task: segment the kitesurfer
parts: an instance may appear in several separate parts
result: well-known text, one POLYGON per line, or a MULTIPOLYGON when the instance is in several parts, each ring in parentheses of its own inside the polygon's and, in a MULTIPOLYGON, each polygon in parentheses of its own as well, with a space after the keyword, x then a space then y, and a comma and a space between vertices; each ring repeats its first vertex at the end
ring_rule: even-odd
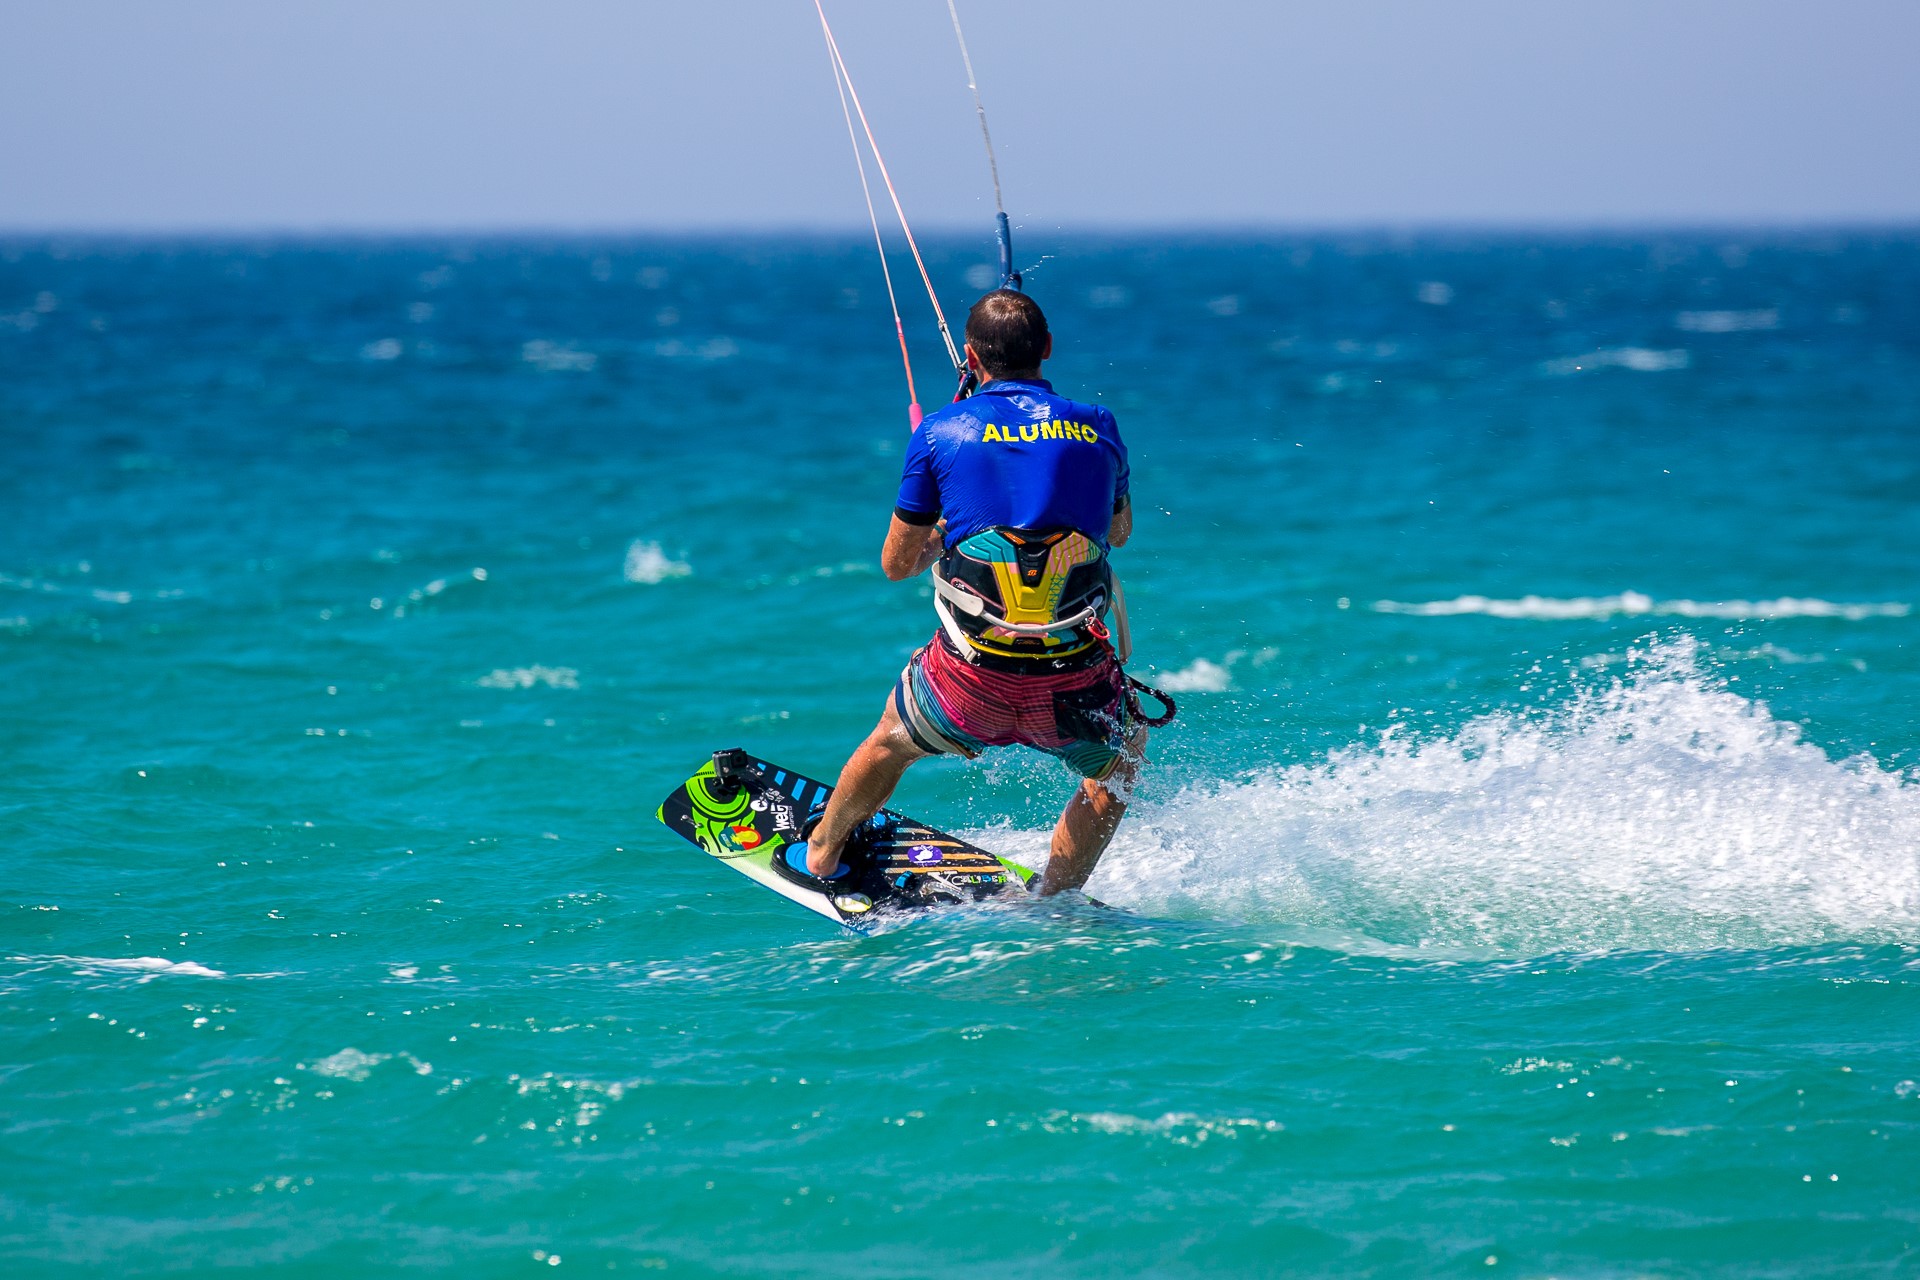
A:
POLYGON ((897 582, 933 567, 941 628, 907 663, 874 730, 845 764, 829 802, 811 816, 805 864, 814 876, 834 876, 850 836, 880 810, 911 763, 938 753, 974 758, 987 746, 1022 744, 1058 757, 1083 778, 1058 822, 1039 893, 1082 887, 1115 833, 1141 765, 1146 734, 1104 623, 1113 593, 1106 552, 1128 542, 1133 522, 1126 446, 1108 409, 1058 396, 1039 370, 1052 351, 1052 336, 1040 307, 1023 293, 1003 287, 973 305, 965 327, 965 363, 981 385, 975 394, 926 416, 911 437, 893 517, 881 551, 882 569, 897 582))

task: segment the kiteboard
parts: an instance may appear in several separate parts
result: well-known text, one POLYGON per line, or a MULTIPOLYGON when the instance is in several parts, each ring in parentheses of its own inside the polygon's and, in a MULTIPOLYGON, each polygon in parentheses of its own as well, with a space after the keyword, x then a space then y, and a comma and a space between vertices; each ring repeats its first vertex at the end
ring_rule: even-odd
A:
POLYGON ((883 809, 851 839, 841 861, 846 870, 831 881, 816 878, 793 864, 805 858, 791 849, 805 846, 800 833, 809 811, 832 793, 829 785, 734 749, 720 751, 664 800, 656 815, 665 826, 728 867, 776 893, 849 928, 860 929, 887 911, 913 911, 1009 894, 1021 896, 1035 873, 918 820, 883 809))

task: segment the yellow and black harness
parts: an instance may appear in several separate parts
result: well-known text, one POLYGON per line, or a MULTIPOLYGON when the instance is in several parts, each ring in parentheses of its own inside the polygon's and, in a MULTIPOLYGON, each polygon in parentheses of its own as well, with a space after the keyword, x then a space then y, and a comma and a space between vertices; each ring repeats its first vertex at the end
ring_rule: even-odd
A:
MULTIPOLYGON (((1131 639, 1123 593, 1101 544, 1072 529, 1038 530, 998 527, 976 533, 946 548, 933 574, 935 611, 950 642, 963 659, 1006 669, 1037 660, 1053 664, 1072 659, 1092 660, 1107 645, 1122 667, 1131 655, 1131 639)), ((1142 723, 1156 727, 1172 720, 1176 706, 1165 694, 1127 676, 1129 708, 1142 723), (1166 707, 1161 717, 1146 717, 1133 691, 1145 691, 1166 707)))

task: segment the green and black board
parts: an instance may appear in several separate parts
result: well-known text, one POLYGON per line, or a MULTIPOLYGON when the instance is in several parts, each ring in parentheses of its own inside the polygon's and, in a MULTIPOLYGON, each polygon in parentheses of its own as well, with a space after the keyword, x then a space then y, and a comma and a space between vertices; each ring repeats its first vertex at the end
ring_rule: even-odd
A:
POLYGON ((921 909, 1022 891, 1034 873, 954 836, 883 809, 878 837, 858 843, 842 856, 849 873, 828 883, 790 868, 785 856, 788 846, 800 842, 800 829, 811 807, 832 791, 825 783, 733 750, 720 752, 666 798, 658 812, 659 820, 675 833, 754 882, 850 928, 859 928, 880 911, 921 909))

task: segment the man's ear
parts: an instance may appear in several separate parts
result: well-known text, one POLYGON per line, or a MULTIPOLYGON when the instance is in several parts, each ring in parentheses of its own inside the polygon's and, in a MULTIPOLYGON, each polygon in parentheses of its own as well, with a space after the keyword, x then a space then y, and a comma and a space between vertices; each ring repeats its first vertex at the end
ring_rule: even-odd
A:
POLYGON ((1053 352, 1053 337, 1049 332, 1041 357, 1042 360, 1050 359, 1053 352))

